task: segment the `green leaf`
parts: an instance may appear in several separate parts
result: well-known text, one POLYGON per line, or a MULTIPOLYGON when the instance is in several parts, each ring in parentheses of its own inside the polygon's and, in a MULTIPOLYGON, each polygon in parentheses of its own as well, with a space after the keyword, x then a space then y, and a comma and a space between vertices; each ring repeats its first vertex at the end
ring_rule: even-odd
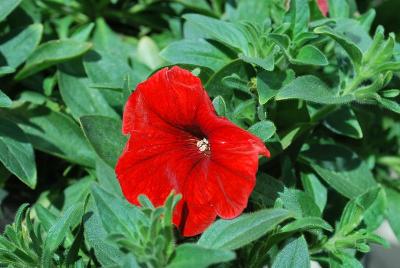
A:
POLYGON ((5 36, 0 40, 0 53, 4 58, 7 65, 15 69, 28 58, 28 57, 35 49, 38 45, 41 39, 43 30, 43 26, 40 24, 33 24, 23 29, 17 29, 11 32, 5 36))
POLYGON ((12 100, 5 94, 0 90, 0 107, 10 107, 12 103, 12 100))
POLYGON ((186 20, 195 25, 211 38, 215 40, 219 41, 227 45, 238 49, 246 55, 248 55, 249 48, 247 39, 241 30, 235 24, 215 19, 209 17, 196 14, 187 14, 183 16, 186 20))
POLYGON ((121 154, 126 143, 127 139, 122 133, 122 125, 121 121, 116 119, 103 116, 82 116, 80 120, 82 127, 87 138, 99 156, 108 164, 113 167, 114 167, 118 159, 121 154))
POLYGON ((350 14, 350 8, 347 0, 328 0, 329 8, 329 16, 333 18, 348 18, 350 14))
POLYGON ((15 68, 14 68, 7 66, 1 66, 0 69, 0 77, 4 75, 12 73, 16 71, 15 68))
POLYGON ((290 12, 289 10, 291 17, 291 26, 293 37, 294 38, 300 34, 307 31, 308 29, 308 25, 310 16, 310 12, 308 2, 307 0, 292 0, 290 3, 290 12))
POLYGON ((93 185, 92 190, 92 195, 94 199, 101 221, 106 231, 110 233, 120 233, 132 237, 138 230, 140 222, 145 220, 144 215, 141 210, 137 207, 129 203, 125 200, 110 193, 100 187, 96 185, 93 185))
POLYGON ((96 176, 100 186, 107 190, 111 193, 122 198, 123 198, 123 196, 120 185, 116 176, 114 169, 99 158, 97 159, 96 160, 96 176))
POLYGON ((286 72, 276 71, 273 72, 263 71, 257 73, 257 88, 259 103, 261 104, 265 104, 277 94, 279 89, 284 85, 294 79, 294 72, 290 70, 286 72))
POLYGON ((295 99, 299 99, 312 102, 324 104, 341 104, 350 102, 355 100, 355 97, 352 95, 338 96, 335 94, 335 90, 329 88, 325 83, 315 76, 310 75, 306 75, 297 78, 287 85, 282 88, 277 94, 275 98, 276 100, 295 99))
POLYGON ((340 108, 332 113, 325 119, 324 124, 326 127, 335 133, 355 139, 359 139, 363 138, 363 133, 360 125, 358 121, 356 116, 353 111, 349 106, 341 106, 340 108))
POLYGON ((310 144, 309 146, 304 148, 301 154, 301 159, 305 160, 315 171, 318 175, 337 191, 348 198, 353 198, 377 186, 373 176, 366 163, 354 152, 340 145, 326 144, 310 144))
POLYGON ((350 255, 342 252, 343 253, 337 253, 336 252, 335 257, 330 257, 329 260, 329 267, 332 268, 341 268, 345 267, 352 268, 363 268, 364 266, 358 261, 356 257, 350 255))
POLYGON ((258 122, 250 127, 248 130, 250 132, 257 136, 262 140, 265 142, 266 141, 272 137, 275 133, 276 132, 276 128, 273 122, 264 120, 259 122, 258 122))
POLYGON ((303 217, 305 218, 300 218, 284 226, 280 231, 281 232, 286 233, 297 232, 301 232, 306 230, 319 229, 323 229, 332 232, 333 230, 332 226, 321 218, 319 217, 303 217))
POLYGON ((272 265, 272 268, 310 268, 310 260, 307 243, 303 236, 300 237, 288 242, 281 251, 279 251, 272 265))
POLYGON ((65 211, 61 218, 59 218, 49 230, 45 239, 43 247, 43 254, 41 258, 41 262, 43 267, 52 267, 53 265, 52 258, 55 251, 60 245, 63 241, 67 232, 68 232, 72 224, 76 221, 77 217, 82 214, 83 210, 83 203, 76 203, 65 211))
POLYGON ((210 249, 199 246, 200 245, 186 243, 186 244, 179 245, 176 249, 175 257, 171 261, 167 268, 184 268, 188 267, 205 268, 218 263, 227 262, 235 258, 235 254, 231 251, 218 249, 210 249))
POLYGON ((200 39, 201 40, 184 40, 172 43, 162 51, 160 55, 165 59, 170 62, 174 64, 187 64, 206 67, 211 69, 215 71, 221 68, 229 62, 230 58, 224 53, 215 46, 204 40, 200 39))
POLYGON ((23 0, 2 0, 0 3, 0 21, 4 20, 21 2, 23 0))
POLYGON ((33 149, 25 134, 17 125, 10 121, 0 118, 0 162, 12 173, 20 179, 20 180, 31 188, 35 188, 37 180, 37 174, 34 155, 33 149))
POLYGON ((316 47, 312 45, 307 45, 302 47, 301 47, 295 58, 293 62, 297 64, 306 64, 319 66, 323 66, 328 65, 328 61, 325 55, 316 47))
POLYGON ((28 109, 25 106, 11 111, 7 111, 6 115, 8 116, 21 127, 26 134, 29 140, 35 148, 45 152, 68 160, 74 163, 78 163, 85 166, 94 167, 94 160, 93 151, 78 125, 69 117, 61 113, 53 111, 44 107, 28 109))
POLYGON ((274 61, 274 53, 269 54, 266 58, 262 58, 246 56, 242 54, 238 57, 242 60, 248 63, 253 64, 262 68, 267 71, 273 71, 274 69, 275 62, 274 61))
POLYGON ((283 192, 279 193, 279 196, 282 201, 283 207, 290 211, 298 217, 317 217, 321 215, 321 212, 318 206, 314 202, 312 198, 308 195, 300 190, 294 189, 285 188, 283 192))
POLYGON ((351 59, 356 69, 360 67, 361 65, 363 55, 362 52, 358 46, 353 42, 341 34, 336 32, 330 28, 326 26, 322 26, 314 29, 315 33, 324 35, 328 36, 337 42, 347 53, 351 59))
POLYGON ((39 46, 28 58, 25 65, 21 71, 16 75, 15 79, 20 80, 56 64, 64 62, 82 55, 90 49, 92 45, 90 43, 80 42, 73 40, 53 40, 39 46))
POLYGON ((277 225, 283 221, 291 217, 291 215, 289 211, 281 209, 266 209, 264 210, 260 210, 251 214, 244 214, 241 216, 232 220, 218 220, 207 229, 200 238, 198 242, 198 245, 209 248, 224 249, 229 249, 231 250, 239 248, 255 240, 256 240, 270 231, 277 225))
POLYGON ((312 173, 308 174, 301 174, 301 179, 304 190, 308 195, 312 197, 314 201, 319 208, 321 212, 323 212, 327 202, 327 190, 325 186, 321 183, 317 177, 317 176, 312 173))
POLYGON ((227 109, 226 104, 223 98, 224 97, 218 96, 214 98, 212 103, 216 111, 219 116, 226 116, 227 112, 227 109))
POLYGON ((87 115, 100 115, 107 116, 119 119, 119 115, 112 109, 98 89, 89 87, 91 83, 85 74, 82 63, 79 61, 72 61, 58 66, 58 79, 59 87, 61 95, 65 103, 71 111, 72 115, 77 119, 82 116, 87 115))
POLYGON ((102 224, 100 216, 98 213, 93 199, 89 199, 88 208, 89 212, 86 221, 84 221, 84 236, 87 243, 94 251, 94 253, 97 259, 103 267, 108 267, 112 265, 119 265, 121 260, 125 254, 117 248, 118 247, 111 243, 107 240, 108 234, 104 228, 102 224))
POLYGON ((399 207, 400 201, 400 192, 388 187, 385 190, 387 197, 388 205, 387 209, 386 216, 393 231, 396 236, 398 241, 400 241, 400 205, 399 207))
POLYGON ((385 108, 389 110, 399 114, 400 112, 400 104, 392 100, 387 99, 383 98, 379 98, 378 102, 385 108))

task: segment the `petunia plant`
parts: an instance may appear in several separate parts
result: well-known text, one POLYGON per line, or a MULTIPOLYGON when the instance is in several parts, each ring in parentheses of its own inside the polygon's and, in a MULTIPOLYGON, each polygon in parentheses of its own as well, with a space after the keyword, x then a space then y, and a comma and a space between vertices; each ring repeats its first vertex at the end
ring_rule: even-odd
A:
POLYGON ((0 267, 275 267, 360 267, 368 265, 378 245, 389 247, 400 240, 400 129, 399 125, 400 63, 398 36, 400 24, 386 18, 390 15, 388 4, 396 11, 400 7, 399 1, 314 0, 99 0, 0 0, 0 232, 0 267), (394 237, 384 236, 381 230, 390 227, 394 237))

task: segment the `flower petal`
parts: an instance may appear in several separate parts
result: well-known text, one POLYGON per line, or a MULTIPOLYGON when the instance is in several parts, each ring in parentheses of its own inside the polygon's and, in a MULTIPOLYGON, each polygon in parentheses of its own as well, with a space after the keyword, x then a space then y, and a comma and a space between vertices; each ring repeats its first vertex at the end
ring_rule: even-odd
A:
POLYGON ((211 101, 202 86, 200 79, 188 71, 177 67, 170 68, 172 69, 165 68, 159 71, 147 80, 138 85, 136 90, 129 99, 125 107, 123 122, 123 133, 129 133, 155 123, 160 126, 162 121, 167 125, 180 128, 185 127, 191 127, 194 123, 198 110, 214 111, 211 101), (152 122, 155 117, 157 118, 156 122, 152 122))

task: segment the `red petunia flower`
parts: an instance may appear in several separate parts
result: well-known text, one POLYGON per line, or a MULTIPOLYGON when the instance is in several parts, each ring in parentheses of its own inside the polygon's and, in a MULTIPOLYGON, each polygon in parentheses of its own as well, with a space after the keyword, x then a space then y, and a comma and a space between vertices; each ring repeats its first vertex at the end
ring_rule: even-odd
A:
POLYGON ((184 236, 192 236, 203 232, 215 219, 217 215, 225 219, 235 218, 246 208, 249 197, 255 185, 255 175, 258 170, 258 154, 269 157, 269 152, 262 141, 255 136, 236 126, 226 119, 217 116, 210 100, 199 79, 188 71, 175 66, 171 69, 164 68, 139 85, 129 98, 124 110, 123 121, 123 133, 131 135, 116 166, 116 173, 125 196, 129 202, 138 205, 138 195, 144 194, 157 206, 163 205, 166 198, 173 189, 183 195, 174 213, 173 222, 179 228, 184 236))
POLYGON ((327 1, 329 0, 317 0, 317 4, 318 4, 320 10, 324 16, 327 16, 329 8, 328 6, 328 2, 327 1))

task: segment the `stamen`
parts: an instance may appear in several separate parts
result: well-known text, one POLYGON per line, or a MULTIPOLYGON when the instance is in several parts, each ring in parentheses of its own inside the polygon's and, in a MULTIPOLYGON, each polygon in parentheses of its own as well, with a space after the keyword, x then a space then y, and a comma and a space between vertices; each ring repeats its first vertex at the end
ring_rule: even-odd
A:
POLYGON ((204 139, 197 141, 196 145, 200 152, 205 152, 210 150, 210 146, 208 140, 206 138, 202 138, 204 139))

